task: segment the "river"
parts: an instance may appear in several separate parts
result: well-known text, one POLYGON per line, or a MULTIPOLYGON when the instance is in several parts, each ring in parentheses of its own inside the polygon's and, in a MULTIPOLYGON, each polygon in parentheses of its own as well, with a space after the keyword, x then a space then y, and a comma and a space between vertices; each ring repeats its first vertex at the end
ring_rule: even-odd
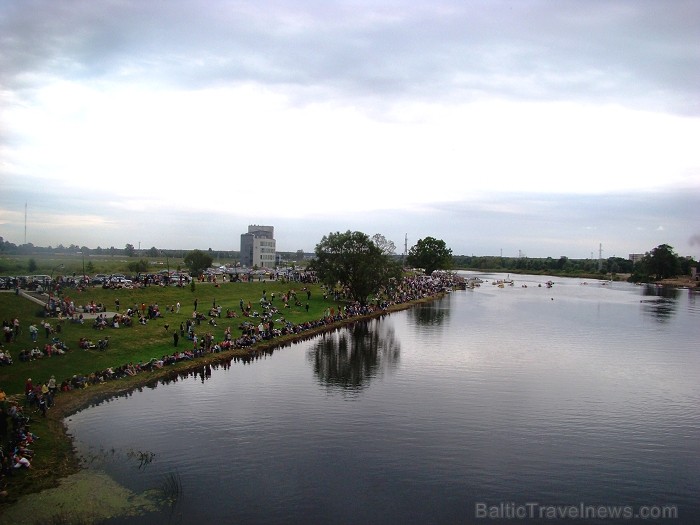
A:
POLYGON ((411 523, 620 523, 614 512, 628 513, 626 523, 698 523, 700 512, 700 293, 684 290, 525 275, 514 277, 515 285, 499 288, 489 282, 505 275, 480 274, 487 282, 472 290, 455 291, 440 300, 290 345, 254 360, 234 362, 153 385, 84 410, 66 421, 89 468, 103 470, 134 493, 165 486, 178 498, 171 507, 134 518, 116 517, 109 523, 376 524, 411 523), (654 521, 640 519, 647 516, 664 518, 654 521))

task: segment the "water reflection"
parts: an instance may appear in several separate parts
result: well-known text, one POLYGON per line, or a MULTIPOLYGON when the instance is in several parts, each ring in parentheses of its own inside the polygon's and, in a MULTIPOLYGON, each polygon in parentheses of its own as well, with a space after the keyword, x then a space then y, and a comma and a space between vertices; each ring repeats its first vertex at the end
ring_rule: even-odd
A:
POLYGON ((308 358, 319 381, 328 387, 345 391, 350 390, 360 390, 368 386, 370 380, 385 371, 394 369, 399 365, 400 347, 393 330, 388 323, 376 320, 356 323, 344 329, 324 334, 308 353, 308 358))
POLYGON ((175 514, 158 513, 110 522, 122 524, 199 523, 460 523, 473 518, 475 502, 513 501, 627 503, 634 506, 672 503, 679 508, 678 525, 697 522, 698 508, 699 365, 694 344, 699 337, 700 293, 666 289, 650 290, 628 284, 582 287, 578 280, 560 280, 551 291, 484 288, 467 293, 456 292, 439 302, 320 335, 272 356, 264 351, 253 357, 212 364, 211 379, 203 363, 144 387, 146 394, 79 413, 67 425, 82 449, 91 442, 107 450, 107 467, 114 479, 137 493, 167 485, 169 494, 181 494, 175 514), (439 341, 442 357, 436 359, 425 341, 439 341), (470 321, 479 327, 465 344, 464 326, 470 321), (655 322, 664 307, 671 322, 655 322), (145 468, 137 468, 153 452, 156 458, 145 468), (182 490, 170 476, 174 472, 182 475, 182 490), (231 366, 225 375, 214 369, 231 366))
POLYGON ((445 308, 445 301, 449 301, 449 297, 440 300, 418 305, 408 311, 408 315, 412 322, 422 326, 440 326, 448 317, 450 312, 450 308, 445 308))
POLYGON ((640 301, 642 305, 642 311, 659 322, 667 322, 676 312, 678 299, 680 295, 680 290, 673 287, 650 285, 646 285, 643 289, 642 293, 643 297, 640 301))
POLYGON ((188 379, 200 380, 203 384, 205 380, 211 379, 212 371, 217 369, 228 370, 231 366, 232 362, 239 362, 248 363, 272 352, 270 349, 264 353, 260 351, 259 355, 255 355, 243 357, 226 357, 214 362, 205 363, 198 366, 180 370, 171 370, 166 375, 155 378, 148 381, 142 385, 137 385, 131 388, 95 395, 90 398, 88 405, 90 407, 98 406, 104 403, 108 403, 113 400, 132 397, 135 392, 142 392, 145 390, 154 390, 160 385, 167 385, 188 379))

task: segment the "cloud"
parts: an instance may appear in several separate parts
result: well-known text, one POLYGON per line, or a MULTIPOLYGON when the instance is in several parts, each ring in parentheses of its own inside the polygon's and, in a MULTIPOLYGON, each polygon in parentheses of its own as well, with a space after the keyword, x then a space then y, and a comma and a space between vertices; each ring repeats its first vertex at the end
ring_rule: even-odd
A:
POLYGON ((275 224, 281 250, 311 249, 323 234, 350 229, 383 234, 401 246, 406 233, 414 240, 429 235, 446 239, 455 253, 510 253, 586 255, 599 242, 635 253, 667 241, 681 251, 689 247, 686 232, 698 209, 700 110, 697 89, 700 81, 700 5, 695 1, 661 2, 483 2, 441 1, 420 3, 315 1, 207 2, 101 2, 17 0, 0 3, 0 173, 3 181, 0 206, 5 238, 22 239, 22 204, 29 202, 31 243, 42 244, 117 245, 134 244, 235 249, 249 223, 275 224))
POLYGON ((360 7, 344 2, 277 2, 235 3, 216 1, 206 3, 184 1, 169 3, 166 10, 159 3, 131 1, 115 3, 55 2, 6 2, 0 21, 3 54, 0 60, 0 84, 14 88, 31 87, 34 81, 70 76, 85 82, 172 84, 184 89, 205 89, 234 84, 256 83, 291 87, 298 95, 329 100, 360 97, 380 105, 390 98, 473 100, 486 94, 497 97, 539 100, 594 100, 698 115, 700 109, 696 94, 700 79, 698 63, 700 6, 695 2, 607 2, 565 3, 554 10, 549 2, 443 2, 397 6, 390 2, 368 2, 360 7))

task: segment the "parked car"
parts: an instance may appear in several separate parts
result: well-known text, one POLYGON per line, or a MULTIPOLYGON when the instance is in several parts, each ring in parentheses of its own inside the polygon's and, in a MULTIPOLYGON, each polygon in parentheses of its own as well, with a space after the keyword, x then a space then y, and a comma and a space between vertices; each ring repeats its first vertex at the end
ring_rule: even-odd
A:
POLYGON ((93 284, 104 284, 104 283, 108 278, 108 276, 104 274, 96 274, 91 280, 92 285, 93 284))
POLYGON ((106 286, 114 288, 129 288, 133 287, 133 282, 125 277, 112 276, 103 286, 106 286))

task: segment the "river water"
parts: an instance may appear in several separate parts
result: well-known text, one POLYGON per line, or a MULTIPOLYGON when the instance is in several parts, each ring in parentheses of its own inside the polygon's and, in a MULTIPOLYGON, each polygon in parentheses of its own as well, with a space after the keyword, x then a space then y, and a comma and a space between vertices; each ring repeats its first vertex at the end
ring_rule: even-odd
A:
POLYGON ((548 276, 514 276, 515 285, 498 288, 489 281, 506 276, 481 274, 487 281, 475 290, 455 291, 438 301, 287 346, 255 360, 239 361, 157 384, 81 411, 66 422, 90 468, 104 469, 119 482, 137 492, 174 483, 179 497, 173 508, 139 517, 114 519, 113 523, 334 523, 341 524, 446 523, 621 523, 609 513, 624 511, 633 517, 666 516, 657 520, 627 519, 625 523, 699 523, 700 507, 700 295, 692 291, 555 278, 552 289, 545 286, 548 276), (564 511, 569 518, 549 519, 564 511))

